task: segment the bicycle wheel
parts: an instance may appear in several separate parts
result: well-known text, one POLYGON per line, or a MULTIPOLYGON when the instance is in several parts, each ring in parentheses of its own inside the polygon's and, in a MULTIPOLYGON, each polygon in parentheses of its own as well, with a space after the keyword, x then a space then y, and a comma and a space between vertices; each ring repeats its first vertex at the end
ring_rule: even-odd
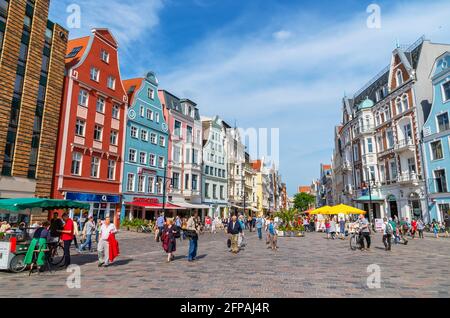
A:
POLYGON ((25 254, 18 254, 20 255, 15 255, 12 259, 10 263, 10 271, 14 273, 18 273, 23 272, 26 268, 27 266, 24 261, 25 261, 25 254))
POLYGON ((50 264, 56 266, 62 263, 64 259, 64 249, 59 243, 56 247, 52 248, 50 252, 50 256, 49 260, 50 264))
POLYGON ((350 242, 350 246, 351 250, 355 251, 356 250, 357 250, 359 244, 358 243, 358 239, 359 239, 357 235, 353 234, 351 237, 350 242))

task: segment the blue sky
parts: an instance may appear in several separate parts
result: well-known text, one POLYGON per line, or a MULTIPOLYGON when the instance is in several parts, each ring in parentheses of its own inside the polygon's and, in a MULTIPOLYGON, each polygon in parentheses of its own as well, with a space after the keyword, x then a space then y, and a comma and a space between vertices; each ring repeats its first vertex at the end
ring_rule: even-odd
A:
POLYGON ((122 76, 126 78, 141 76, 149 70, 157 72, 161 87, 183 97, 187 97, 197 102, 202 115, 211 116, 217 114, 229 122, 243 128, 280 128, 280 169, 290 194, 294 194, 298 185, 309 184, 318 177, 320 162, 330 163, 334 144, 334 126, 341 121, 341 99, 345 93, 350 96, 387 65, 396 43, 410 44, 423 35, 435 42, 450 43, 450 2, 446 0, 436 1, 391 0, 387 1, 344 0, 338 1, 251 0, 132 0, 126 2, 118 0, 52 0, 50 13, 51 19, 67 27, 66 21, 69 14, 66 10, 69 4, 78 4, 81 9, 81 29, 70 29, 72 38, 89 34, 91 27, 109 27, 119 39, 122 76), (374 2, 381 7, 381 29, 367 28, 367 7, 374 2))

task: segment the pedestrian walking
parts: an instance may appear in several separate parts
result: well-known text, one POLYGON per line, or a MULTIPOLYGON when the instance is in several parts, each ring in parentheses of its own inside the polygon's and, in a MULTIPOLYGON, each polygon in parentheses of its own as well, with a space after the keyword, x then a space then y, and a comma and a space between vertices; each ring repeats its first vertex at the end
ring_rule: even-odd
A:
POLYGON ((259 240, 262 240, 262 229, 264 221, 263 220, 262 216, 261 215, 257 217, 255 221, 255 226, 257 230, 257 233, 259 240))
POLYGON ((243 230, 235 215, 230 219, 232 220, 228 223, 227 232, 230 236, 231 234, 231 252, 235 254, 237 254, 238 253, 240 248, 239 247, 238 243, 239 237, 240 234, 243 230))
POLYGON ((77 240, 78 235, 79 237, 78 221, 75 217, 74 219, 73 222, 74 231, 73 236, 73 242, 75 246, 75 247, 78 251, 79 246, 77 240))
POLYGON ((328 239, 330 239, 330 226, 331 228, 330 222, 328 218, 326 218, 325 221, 325 230, 327 238, 328 239))
POLYGON ((344 218, 340 218, 339 224, 340 232, 340 238, 343 240, 345 240, 345 233, 346 223, 344 218))
POLYGON ((238 221, 242 229, 242 230, 239 235, 238 240, 238 244, 239 248, 243 247, 244 239, 245 235, 244 230, 246 227, 245 223, 245 219, 241 214, 238 221))
POLYGON ((402 218, 402 220, 400 223, 400 227, 399 227, 401 238, 403 241, 404 245, 406 245, 408 244, 408 240, 407 236, 410 230, 410 225, 408 221, 408 218, 402 218))
POLYGON ((115 226, 111 221, 109 217, 108 217, 103 220, 99 233, 99 240, 97 249, 98 253, 98 267, 104 266, 105 267, 109 266, 110 262, 114 261, 114 257, 118 256, 110 253, 115 250, 113 242, 116 242, 114 235, 117 231, 115 226))
POLYGON ((447 238, 449 237, 450 227, 450 215, 448 214, 446 214, 444 218, 444 223, 445 228, 444 230, 446 239, 447 238))
POLYGON ((163 230, 163 232, 161 236, 162 245, 164 250, 167 254, 168 255, 167 260, 168 263, 175 259, 174 253, 176 250, 176 240, 180 235, 179 230, 175 224, 174 226, 174 222, 173 219, 167 219, 167 223, 163 230))
POLYGON ((329 223, 329 230, 330 236, 334 241, 336 238, 336 223, 334 218, 332 218, 329 223))
POLYGON ((425 225, 422 219, 419 219, 417 223, 417 229, 419 234, 419 238, 422 239, 424 238, 424 233, 425 225))
POLYGON ((197 253, 198 249, 198 241, 201 228, 200 222, 198 218, 198 212, 194 212, 196 213, 188 219, 186 230, 187 228, 187 233, 186 233, 189 240, 189 244, 188 261, 191 262, 195 260, 196 260, 197 253))
POLYGON ((269 249, 276 250, 278 249, 277 242, 277 238, 276 225, 273 219, 270 219, 270 222, 268 226, 268 230, 270 238, 269 241, 269 249))
POLYGON ((391 244, 392 236, 394 232, 392 225, 389 223, 387 218, 384 218, 382 227, 383 231, 383 242, 386 251, 391 251, 391 244))
POLYGON ((62 266, 66 268, 71 264, 70 249, 71 244, 74 238, 74 223, 72 219, 70 219, 68 213, 64 213, 62 216, 64 223, 63 229, 58 231, 61 233, 61 240, 63 241, 64 253, 64 263, 62 266))
POLYGON ((156 223, 159 230, 157 240, 158 243, 160 239, 162 234, 163 228, 164 230, 165 220, 164 213, 160 213, 159 217, 157 219, 156 223))
POLYGON ((413 219, 411 223, 411 237, 414 241, 417 230, 418 224, 416 220, 417 219, 413 219))
POLYGON ((432 224, 433 234, 434 232, 434 236, 437 240, 439 237, 439 223, 435 220, 433 220, 432 224))
POLYGON ((90 253, 92 250, 92 236, 95 232, 96 228, 94 221, 93 216, 88 217, 88 221, 84 223, 84 227, 82 233, 83 242, 78 251, 81 253, 87 246, 90 253))
POLYGON ((369 251, 371 246, 370 229, 369 223, 368 221, 362 213, 359 217, 359 222, 358 220, 360 232, 360 239, 361 249, 362 251, 366 250, 369 251), (364 241, 365 240, 366 240, 367 246, 367 248, 365 248, 364 241))
POLYGON ((96 242, 98 246, 99 240, 99 235, 101 228, 102 224, 103 224, 102 220, 97 220, 95 233, 96 235, 96 242))

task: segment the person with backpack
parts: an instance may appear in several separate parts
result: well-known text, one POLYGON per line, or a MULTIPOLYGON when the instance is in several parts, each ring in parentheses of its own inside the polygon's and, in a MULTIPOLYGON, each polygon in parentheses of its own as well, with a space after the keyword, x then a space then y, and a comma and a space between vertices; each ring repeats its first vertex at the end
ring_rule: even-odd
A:
POLYGON ((386 251, 391 251, 391 243, 392 235, 394 234, 394 230, 391 224, 391 223, 388 222, 387 218, 384 218, 384 222, 382 227, 383 231, 383 242, 386 251))

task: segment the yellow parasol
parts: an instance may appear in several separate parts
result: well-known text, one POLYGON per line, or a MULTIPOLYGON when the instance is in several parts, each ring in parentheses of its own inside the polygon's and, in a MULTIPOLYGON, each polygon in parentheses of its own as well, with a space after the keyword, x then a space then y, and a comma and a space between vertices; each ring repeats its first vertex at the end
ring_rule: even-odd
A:
POLYGON ((333 212, 329 214, 342 214, 349 215, 366 214, 367 212, 363 210, 357 209, 357 208, 342 204, 340 205, 338 205, 331 208, 332 211, 333 212))
POLYGON ((329 206, 326 206, 319 208, 310 212, 310 215, 319 215, 319 214, 323 215, 327 215, 331 213, 332 212, 332 208, 329 206))

